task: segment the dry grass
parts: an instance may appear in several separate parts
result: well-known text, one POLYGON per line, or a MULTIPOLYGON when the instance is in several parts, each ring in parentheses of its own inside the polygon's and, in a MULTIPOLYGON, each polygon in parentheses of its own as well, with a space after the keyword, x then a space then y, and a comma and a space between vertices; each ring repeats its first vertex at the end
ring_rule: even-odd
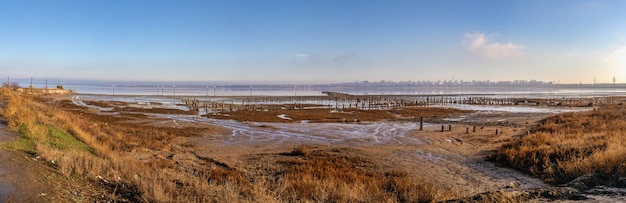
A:
POLYGON ((193 146, 178 141, 179 137, 196 136, 210 132, 212 128, 184 128, 162 127, 128 123, 124 118, 95 114, 66 103, 21 95, 3 87, 0 94, 8 103, 3 114, 8 120, 10 127, 20 130, 23 136, 12 148, 43 158, 55 170, 72 180, 79 180, 96 183, 108 191, 92 199, 104 199, 122 202, 296 202, 309 201, 332 202, 409 202, 441 200, 446 198, 445 193, 403 171, 378 169, 372 162, 358 156, 346 156, 339 152, 319 152, 304 147, 296 149, 281 162, 270 163, 271 167, 262 168, 256 171, 241 170, 207 157, 200 157, 193 152, 193 146), (137 156, 148 153, 148 159, 137 156))
POLYGON ((617 177, 622 177, 626 175, 626 139, 624 135, 626 131, 626 109, 619 105, 604 107, 597 111, 562 114, 545 119, 539 126, 530 133, 513 140, 500 148, 492 158, 501 162, 543 178, 549 182, 564 183, 585 175, 592 175, 603 180, 597 184, 608 185, 616 185, 617 177))
POLYGON ((283 191, 280 198, 292 202, 310 201, 323 202, 431 202, 443 197, 444 191, 435 188, 431 184, 410 176, 405 171, 393 170, 386 171, 379 168, 368 159, 359 156, 349 155, 345 151, 354 149, 313 150, 300 147, 289 153, 282 155, 295 156, 295 158, 279 161, 280 168, 275 173, 274 185, 278 186, 283 191))

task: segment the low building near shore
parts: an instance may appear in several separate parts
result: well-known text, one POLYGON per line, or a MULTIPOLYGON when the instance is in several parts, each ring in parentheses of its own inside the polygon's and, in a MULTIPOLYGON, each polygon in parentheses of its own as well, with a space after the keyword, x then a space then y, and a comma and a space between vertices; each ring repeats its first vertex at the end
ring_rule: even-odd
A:
POLYGON ((17 88, 16 91, 20 93, 35 95, 46 94, 66 95, 75 93, 75 91, 70 89, 66 89, 62 86, 58 86, 55 88, 35 88, 31 87, 27 88, 17 88))

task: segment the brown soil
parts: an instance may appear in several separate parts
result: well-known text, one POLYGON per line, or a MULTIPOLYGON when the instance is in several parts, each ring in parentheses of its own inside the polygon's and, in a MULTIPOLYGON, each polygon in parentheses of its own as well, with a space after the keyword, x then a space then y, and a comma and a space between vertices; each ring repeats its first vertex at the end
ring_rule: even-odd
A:
POLYGON ((447 117, 452 117, 471 112, 462 110, 448 108, 408 107, 407 108, 384 110, 372 110, 346 109, 339 111, 335 111, 328 109, 307 109, 264 111, 240 111, 224 112, 213 114, 208 114, 208 118, 223 119, 230 119, 240 121, 267 122, 301 122, 305 120, 311 122, 352 122, 375 121, 419 121, 419 117, 424 117, 426 122, 447 117), (290 119, 280 118, 279 115, 284 115, 290 119))

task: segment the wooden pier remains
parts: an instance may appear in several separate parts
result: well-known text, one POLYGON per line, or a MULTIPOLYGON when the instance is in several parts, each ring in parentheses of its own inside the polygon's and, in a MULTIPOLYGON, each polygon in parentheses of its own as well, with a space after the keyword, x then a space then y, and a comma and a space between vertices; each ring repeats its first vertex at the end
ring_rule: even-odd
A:
POLYGON ((311 109, 326 109, 340 111, 353 109, 364 110, 381 110, 405 107, 452 107, 460 105, 508 106, 535 106, 590 107, 597 103, 622 103, 626 102, 626 98, 565 98, 559 99, 537 98, 513 98, 497 97, 497 95, 474 95, 470 94, 448 95, 352 95, 344 93, 334 92, 322 92, 327 95, 315 96, 224 96, 188 97, 182 99, 182 104, 186 106, 191 110, 203 110, 207 112, 242 111, 263 111, 286 110, 311 109))

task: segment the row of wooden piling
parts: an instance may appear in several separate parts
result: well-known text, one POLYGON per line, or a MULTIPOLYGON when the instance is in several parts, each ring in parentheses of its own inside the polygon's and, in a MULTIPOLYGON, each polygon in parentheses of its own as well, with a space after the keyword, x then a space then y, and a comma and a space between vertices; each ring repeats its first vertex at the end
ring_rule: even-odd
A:
POLYGON ((342 96, 301 96, 251 97, 205 97, 203 100, 195 98, 183 98, 181 102, 192 110, 199 110, 202 108, 206 111, 268 111, 284 109, 320 108, 337 110, 344 109, 379 110, 390 109, 400 107, 433 106, 476 105, 518 105, 541 106, 561 106, 590 107, 596 104, 621 104, 626 102, 625 98, 582 98, 544 99, 510 98, 478 97, 469 96, 465 97, 459 96, 398 96, 394 95, 386 96, 364 96, 360 95, 356 96, 343 94, 342 96))
MULTIPOLYGON (((445 125, 442 125, 441 128, 441 132, 446 132, 445 127, 445 125)), ((470 128, 468 127, 466 127, 466 130, 465 134, 469 134, 470 132, 470 128)), ((447 131, 452 131, 452 125, 448 125, 447 131)), ((473 126, 472 129, 472 133, 475 133, 476 131, 476 126, 473 126)), ((498 135, 499 131, 499 129, 495 129, 495 135, 498 135)), ((420 132, 423 128, 421 127, 422 125, 422 124, 420 121, 420 132)))
MULTIPOLYGON (((423 129, 423 117, 420 117, 419 122, 419 131, 422 131, 423 129)), ((447 131, 452 131, 452 125, 451 126, 450 124, 446 126, 448 127, 447 131)), ((476 131, 476 126, 472 126, 472 133, 475 133, 476 131)), ((442 125, 441 128, 441 132, 445 132, 445 125, 442 125)), ((470 132, 469 127, 466 127, 466 134, 469 134, 470 132)), ((497 128, 495 131, 495 135, 498 135, 499 131, 497 128)))

